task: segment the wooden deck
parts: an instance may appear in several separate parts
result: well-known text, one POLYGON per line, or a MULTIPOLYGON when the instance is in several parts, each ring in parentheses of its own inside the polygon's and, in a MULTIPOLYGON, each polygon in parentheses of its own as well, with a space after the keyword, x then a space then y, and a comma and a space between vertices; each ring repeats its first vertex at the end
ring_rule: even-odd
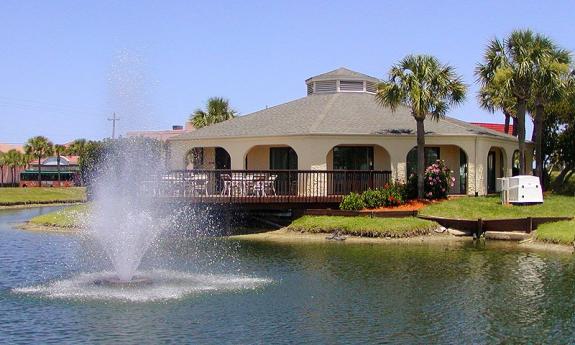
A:
POLYGON ((324 206, 333 206, 339 204, 344 196, 352 192, 360 193, 368 189, 380 188, 390 182, 391 173, 387 171, 318 171, 286 170, 187 170, 185 171, 172 171, 155 179, 145 186, 145 191, 166 202, 171 202, 195 204, 246 205, 267 205, 274 206, 311 208, 324 206))

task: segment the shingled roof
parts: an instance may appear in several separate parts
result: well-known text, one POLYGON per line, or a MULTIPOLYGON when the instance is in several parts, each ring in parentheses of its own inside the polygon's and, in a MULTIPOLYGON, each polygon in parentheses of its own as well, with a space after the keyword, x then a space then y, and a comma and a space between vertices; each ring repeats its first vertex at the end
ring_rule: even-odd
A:
MULTIPOLYGON (((413 136, 416 132, 416 124, 407 107, 400 107, 395 112, 383 107, 377 103, 373 94, 365 93, 332 93, 328 94, 315 94, 286 103, 229 120, 177 136, 168 140, 183 140, 217 138, 286 136, 291 135, 371 135, 394 136, 413 136)), ((479 135, 516 140, 515 137, 452 118, 447 117, 438 121, 427 119, 425 125, 426 132, 430 135, 479 135)))
POLYGON ((308 83, 313 81, 334 80, 338 79, 349 80, 366 80, 378 83, 379 79, 371 76, 354 71, 348 69, 343 67, 338 68, 338 69, 328 72, 309 78, 304 82, 308 83))

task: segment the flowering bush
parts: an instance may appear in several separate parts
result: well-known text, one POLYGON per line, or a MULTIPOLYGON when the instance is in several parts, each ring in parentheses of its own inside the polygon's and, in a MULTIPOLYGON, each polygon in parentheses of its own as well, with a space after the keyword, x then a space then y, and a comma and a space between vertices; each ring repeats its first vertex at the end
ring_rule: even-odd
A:
MULTIPOLYGON (((445 166, 445 162, 442 160, 437 160, 436 162, 426 168, 424 174, 424 197, 427 199, 438 199, 447 197, 449 188, 454 186, 455 178, 450 175, 454 172, 445 166)), ((407 190, 408 190, 408 196, 413 198, 417 197, 417 174, 412 174, 409 178, 407 190)))
POLYGON ((361 194, 351 193, 345 197, 340 205, 340 209, 345 210, 358 210, 364 208, 372 209, 380 207, 388 207, 402 205, 406 201, 405 185, 399 182, 394 182, 396 183, 386 184, 383 188, 375 189, 376 190, 369 189, 361 194))

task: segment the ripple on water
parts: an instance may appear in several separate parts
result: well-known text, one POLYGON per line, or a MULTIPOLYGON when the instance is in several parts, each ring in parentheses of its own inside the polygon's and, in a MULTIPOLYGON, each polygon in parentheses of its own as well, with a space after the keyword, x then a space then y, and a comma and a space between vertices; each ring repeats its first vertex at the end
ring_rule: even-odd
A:
POLYGON ((150 302, 180 299, 188 295, 210 292, 233 291, 256 289, 272 282, 272 279, 250 277, 237 275, 199 274, 167 270, 155 270, 138 272, 138 276, 143 276, 151 279, 153 283, 136 286, 111 286, 94 283, 96 281, 113 277, 114 272, 83 273, 70 278, 33 286, 12 289, 13 293, 33 295, 53 299, 94 300, 111 300, 131 302, 150 302))

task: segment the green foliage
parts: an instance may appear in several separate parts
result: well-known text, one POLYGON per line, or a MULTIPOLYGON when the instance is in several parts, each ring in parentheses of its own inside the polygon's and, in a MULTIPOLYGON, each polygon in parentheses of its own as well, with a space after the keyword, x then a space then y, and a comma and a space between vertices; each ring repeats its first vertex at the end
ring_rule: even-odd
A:
POLYGON ((392 67, 389 73, 389 80, 379 84, 376 98, 383 106, 387 106, 394 110, 401 105, 406 105, 411 108, 413 117, 423 119, 429 114, 435 119, 443 117, 451 105, 462 103, 465 97, 466 87, 452 66, 441 64, 437 58, 427 55, 408 55, 397 64, 392 67))
POLYGON ((382 188, 373 190, 369 189, 361 194, 351 193, 345 197, 340 205, 340 209, 345 210, 360 210, 364 208, 373 209, 381 207, 389 207, 401 205, 406 201, 406 192, 405 185, 399 182, 387 184, 382 188))
POLYGON ((360 194, 354 193, 353 192, 346 196, 345 196, 340 204, 340 209, 343 210, 353 211, 358 210, 365 208, 365 204, 363 198, 360 194))
POLYGON ((381 218, 359 217, 316 216, 304 216, 292 222, 288 229, 299 232, 322 233, 330 233, 336 231, 350 235, 370 237, 385 237, 402 238, 428 234, 439 226, 434 222, 429 221, 413 217, 399 218, 381 218))
POLYGON ((361 197, 366 208, 371 209, 375 208, 380 207, 383 205, 383 196, 380 190, 375 190, 369 189, 363 193, 362 192, 361 197))

